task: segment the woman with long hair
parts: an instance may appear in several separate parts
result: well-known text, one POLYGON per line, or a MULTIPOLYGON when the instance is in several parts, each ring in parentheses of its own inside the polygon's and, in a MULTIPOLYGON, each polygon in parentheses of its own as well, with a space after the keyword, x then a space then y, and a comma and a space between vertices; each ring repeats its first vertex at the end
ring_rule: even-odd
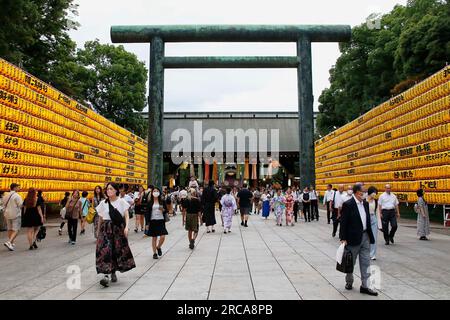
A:
POLYGON ((144 188, 141 184, 139 187, 138 196, 134 199, 135 203, 135 213, 136 217, 135 222, 135 228, 134 230, 137 234, 139 231, 139 226, 141 231, 145 230, 144 229, 144 217, 145 211, 143 210, 142 201, 145 195, 145 190, 144 188))
MULTIPOLYGON (((95 187, 94 191, 94 195, 92 199, 92 204, 93 208, 97 208, 101 201, 105 199, 105 196, 101 187, 99 185, 95 187)), ((98 228, 99 216, 97 210, 96 213, 94 217, 94 236, 97 240, 98 236, 98 228)))
POLYGON ((78 190, 74 190, 66 205, 66 217, 68 221, 68 225, 69 241, 70 244, 75 245, 76 243, 77 231, 78 221, 81 217, 82 211, 82 203, 80 199, 80 194, 78 190))
POLYGON ((153 259, 158 259, 158 256, 162 256, 162 250, 161 248, 165 240, 165 236, 169 234, 168 233, 165 224, 166 215, 168 215, 166 203, 162 197, 161 189, 155 186, 152 191, 146 214, 146 229, 145 234, 152 238, 153 259))
POLYGON ((27 228, 27 236, 29 244, 30 245, 29 250, 37 249, 36 241, 36 237, 39 230, 45 221, 41 205, 38 201, 38 195, 36 189, 30 188, 24 201, 24 214, 23 227, 27 228))
POLYGON ((106 187, 106 199, 102 200, 96 209, 99 216, 98 231, 98 236, 96 250, 96 269, 98 274, 104 274, 104 278, 100 282, 101 286, 108 287, 110 282, 109 274, 111 277, 111 282, 117 282, 116 270, 122 273, 132 269, 136 266, 128 241, 129 214, 128 211, 130 205, 127 201, 120 197, 119 185, 109 182, 106 187), (112 219, 112 217, 118 217, 121 216, 121 219, 112 219))

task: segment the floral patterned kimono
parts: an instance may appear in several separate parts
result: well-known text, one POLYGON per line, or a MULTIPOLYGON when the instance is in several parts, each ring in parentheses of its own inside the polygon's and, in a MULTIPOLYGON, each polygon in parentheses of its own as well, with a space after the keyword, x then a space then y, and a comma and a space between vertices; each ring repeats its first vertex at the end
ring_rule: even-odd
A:
POLYGON ((286 208, 286 204, 285 206, 286 201, 285 197, 282 195, 278 196, 277 194, 272 198, 271 202, 271 206, 274 208, 274 212, 277 220, 277 225, 282 225, 282 217, 284 212, 286 208))
POLYGON ((293 196, 292 193, 286 195, 286 225, 290 225, 288 224, 294 225, 293 221, 292 223, 293 209, 294 203, 295 201, 293 196))
POLYGON ((227 195, 222 196, 220 202, 222 206, 222 214, 224 225, 224 229, 230 231, 232 223, 233 214, 237 208, 236 202, 233 196, 229 194, 225 194, 227 195))

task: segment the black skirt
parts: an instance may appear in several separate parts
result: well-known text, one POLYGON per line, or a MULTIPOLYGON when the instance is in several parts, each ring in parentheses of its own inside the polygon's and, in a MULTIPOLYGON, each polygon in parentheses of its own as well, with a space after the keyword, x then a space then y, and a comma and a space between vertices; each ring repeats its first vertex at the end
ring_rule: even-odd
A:
POLYGON ((37 207, 33 207, 35 208, 26 208, 23 216, 22 227, 28 228, 31 227, 37 227, 42 226, 41 216, 39 215, 37 207))
POLYGON ((148 236, 152 237, 156 237, 164 235, 168 235, 167 229, 166 229, 164 220, 148 220, 147 223, 145 233, 148 236))

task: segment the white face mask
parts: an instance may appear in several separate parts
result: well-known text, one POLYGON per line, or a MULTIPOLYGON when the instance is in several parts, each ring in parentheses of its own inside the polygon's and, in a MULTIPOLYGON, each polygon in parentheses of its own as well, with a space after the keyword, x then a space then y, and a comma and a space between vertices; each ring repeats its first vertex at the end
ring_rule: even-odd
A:
POLYGON ((155 197, 159 197, 160 193, 158 192, 153 192, 153 196, 155 197))

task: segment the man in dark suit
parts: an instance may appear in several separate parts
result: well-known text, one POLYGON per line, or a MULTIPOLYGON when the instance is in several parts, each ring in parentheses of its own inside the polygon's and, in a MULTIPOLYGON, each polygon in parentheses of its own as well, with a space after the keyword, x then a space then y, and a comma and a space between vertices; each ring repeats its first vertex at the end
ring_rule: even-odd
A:
MULTIPOLYGON (((353 196, 342 205, 341 217, 340 236, 341 243, 345 244, 347 249, 352 252, 353 260, 353 265, 355 265, 357 256, 359 255, 359 261, 362 284, 360 288, 360 293, 376 296, 379 294, 368 287, 370 260, 370 244, 375 243, 374 236, 371 229, 371 224, 370 220, 369 207, 368 203, 363 199, 364 193, 363 187, 360 183, 353 186, 353 196)), ((346 289, 351 291, 353 283, 353 273, 346 273, 346 289)))

